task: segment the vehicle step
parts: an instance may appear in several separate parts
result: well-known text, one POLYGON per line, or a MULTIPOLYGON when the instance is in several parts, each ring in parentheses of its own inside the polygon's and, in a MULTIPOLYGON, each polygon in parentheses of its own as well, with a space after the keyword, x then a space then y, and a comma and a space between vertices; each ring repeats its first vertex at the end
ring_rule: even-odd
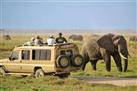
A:
POLYGON ((7 73, 5 74, 14 75, 26 75, 31 76, 31 74, 29 73, 7 73))

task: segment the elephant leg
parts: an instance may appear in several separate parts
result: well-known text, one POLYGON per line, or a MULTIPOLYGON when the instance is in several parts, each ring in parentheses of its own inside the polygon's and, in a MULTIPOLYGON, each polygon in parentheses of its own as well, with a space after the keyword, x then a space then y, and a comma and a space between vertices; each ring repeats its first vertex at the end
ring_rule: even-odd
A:
POLYGON ((86 64, 90 61, 85 61, 82 66, 82 70, 84 71, 86 66, 86 64))
POLYGON ((118 52, 117 52, 112 55, 117 67, 118 71, 122 72, 120 71, 122 71, 122 67, 121 58, 118 52))
POLYGON ((92 66, 92 69, 95 70, 96 70, 96 64, 98 60, 94 60, 90 61, 90 62, 92 66))
POLYGON ((89 61, 89 59, 88 55, 84 54, 84 62, 81 68, 84 72, 86 65, 89 61))
POLYGON ((109 54, 108 54, 103 57, 103 58, 106 65, 106 70, 109 71, 111 70, 111 58, 109 54))

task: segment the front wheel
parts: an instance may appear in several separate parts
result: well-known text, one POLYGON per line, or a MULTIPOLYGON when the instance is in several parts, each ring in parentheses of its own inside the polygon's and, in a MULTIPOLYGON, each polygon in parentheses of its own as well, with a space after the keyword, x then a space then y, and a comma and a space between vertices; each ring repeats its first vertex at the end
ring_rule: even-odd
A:
POLYGON ((0 77, 4 77, 6 73, 4 69, 1 67, 0 68, 0 77))
POLYGON ((41 69, 37 69, 35 73, 35 77, 37 78, 44 77, 44 71, 41 69))

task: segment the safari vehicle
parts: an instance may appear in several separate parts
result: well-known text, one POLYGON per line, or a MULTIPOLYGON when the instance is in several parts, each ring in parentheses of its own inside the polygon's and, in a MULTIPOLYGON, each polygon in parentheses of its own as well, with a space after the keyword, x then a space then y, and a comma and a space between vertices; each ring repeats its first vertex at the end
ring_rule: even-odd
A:
POLYGON ((4 76, 6 74, 15 74, 24 75, 22 76, 32 75, 36 77, 43 77, 44 75, 49 74, 57 75, 61 77, 67 76, 69 75, 71 71, 75 71, 79 70, 83 62, 83 58, 82 57, 79 53, 78 47, 74 44, 72 43, 67 43, 63 44, 58 44, 51 46, 46 45, 40 46, 21 46, 15 47, 8 59, 4 59, 0 60, 0 72, 1 76, 4 76))

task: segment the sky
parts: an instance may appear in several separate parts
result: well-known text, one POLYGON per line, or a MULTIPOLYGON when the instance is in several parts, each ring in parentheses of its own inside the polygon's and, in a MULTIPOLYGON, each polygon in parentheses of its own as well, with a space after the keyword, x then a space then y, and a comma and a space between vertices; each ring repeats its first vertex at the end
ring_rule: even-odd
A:
POLYGON ((0 28, 3 29, 137 29, 137 1, 135 0, 0 0, 0 28))

